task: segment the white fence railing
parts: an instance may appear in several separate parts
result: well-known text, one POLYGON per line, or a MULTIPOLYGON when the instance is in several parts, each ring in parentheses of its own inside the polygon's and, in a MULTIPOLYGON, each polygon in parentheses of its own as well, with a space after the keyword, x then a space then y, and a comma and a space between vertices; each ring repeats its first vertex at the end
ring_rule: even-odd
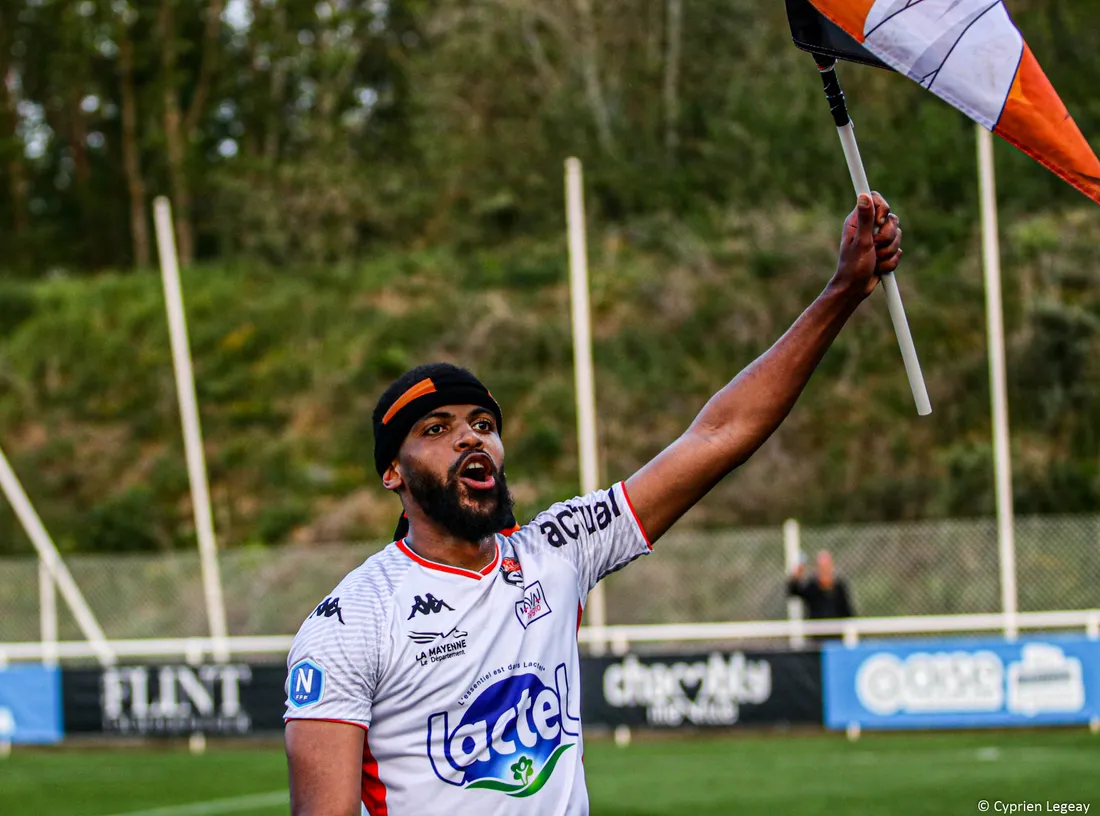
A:
MULTIPOLYGON (((880 617, 1001 613, 996 526, 993 518, 803 527, 786 543, 781 526, 721 530, 676 529, 661 539, 652 554, 606 580, 608 625, 778 620, 789 617, 785 583, 789 558, 800 548, 811 560, 819 549, 830 549, 851 592, 858 616, 880 617)), ((189 551, 150 554, 66 554, 66 564, 108 640, 205 637, 209 634, 198 554, 189 551)), ((344 576, 385 544, 373 543, 226 549, 219 553, 229 634, 236 636, 266 636, 292 632, 344 576)), ((1019 609, 1024 612, 1100 608, 1100 515, 1017 518, 1016 532, 1019 609)), ((39 568, 34 558, 0 558, 0 642, 43 640, 43 598, 39 590, 39 568)), ((85 637, 67 606, 58 601, 56 630, 59 641, 85 637)))
MULTIPOLYGON (((721 640, 785 640, 795 648, 808 636, 857 638, 868 635, 958 631, 1013 631, 1000 602, 996 525, 992 518, 802 527, 792 521, 784 526, 712 531, 677 529, 662 538, 652 555, 609 577, 605 584, 607 626, 582 630, 581 640, 596 653, 628 643, 721 640), (787 604, 786 575, 799 550, 809 556, 821 549, 831 550, 855 600, 856 623, 800 622, 796 604, 787 604)), ((208 657, 211 649, 198 554, 187 552, 114 555, 70 554, 65 562, 104 635, 101 662, 143 656, 208 657)), ((271 653, 286 649, 287 638, 342 578, 385 544, 378 543, 228 549, 219 554, 226 617, 235 652, 271 653)), ((1090 611, 1100 606, 1100 515, 1017 518, 1015 533, 1021 628, 1090 627, 1090 611)), ((53 583, 34 558, 0 559, 0 659, 84 659, 89 649, 69 603, 55 603, 53 583)))
MULTIPOLYGON (((609 646, 613 653, 625 653, 633 643, 738 642, 791 639, 798 635, 843 638, 846 644, 854 645, 867 636, 884 636, 997 632, 1005 630, 1005 617, 1000 614, 971 614, 814 620, 744 621, 686 624, 617 625, 598 628, 582 627, 577 634, 581 644, 609 646)), ((215 654, 215 641, 209 637, 165 639, 133 639, 109 641, 115 661, 142 658, 160 659, 177 658, 196 665, 215 654)), ((1019 613, 1015 620, 1019 631, 1083 631, 1090 639, 1100 639, 1100 609, 1019 613)), ((62 660, 89 660, 101 656, 92 645, 83 641, 67 641, 54 644, 31 643, 0 643, 0 666, 12 661, 45 661, 55 656, 62 660)), ((286 655, 294 638, 287 636, 229 637, 228 645, 230 656, 286 655)))

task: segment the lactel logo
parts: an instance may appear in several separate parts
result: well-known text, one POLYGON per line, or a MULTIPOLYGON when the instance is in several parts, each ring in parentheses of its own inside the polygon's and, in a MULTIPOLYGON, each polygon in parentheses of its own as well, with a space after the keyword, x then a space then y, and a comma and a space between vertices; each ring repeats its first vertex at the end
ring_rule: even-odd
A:
POLYGON ((449 712, 435 713, 429 718, 427 746, 432 767, 438 778, 458 787, 499 791, 514 797, 531 796, 546 785, 562 755, 574 746, 580 733, 580 718, 569 713, 569 688, 566 666, 562 664, 555 670, 555 687, 548 687, 533 673, 514 675, 487 687, 464 712, 460 720, 451 729, 449 712))

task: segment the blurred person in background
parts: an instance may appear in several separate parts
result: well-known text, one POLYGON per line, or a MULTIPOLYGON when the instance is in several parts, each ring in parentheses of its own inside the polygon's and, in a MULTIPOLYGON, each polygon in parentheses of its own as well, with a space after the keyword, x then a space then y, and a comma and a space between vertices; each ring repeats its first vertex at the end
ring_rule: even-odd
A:
POLYGON ((807 617, 811 619, 833 619, 855 617, 847 584, 844 580, 836 575, 832 554, 824 549, 816 555, 816 570, 812 578, 805 579, 805 561, 801 559, 790 576, 788 582, 788 594, 802 599, 806 609, 807 617))
POLYGON ((864 196, 844 223, 837 267, 823 291, 776 343, 710 399, 683 434, 625 481, 549 508, 517 529, 505 476, 501 407, 485 386, 468 370, 442 362, 421 366, 404 373, 380 397, 374 411, 374 466, 384 486, 399 496, 404 512, 393 542, 352 572, 306 617, 288 657, 286 737, 293 816, 352 816, 364 805, 371 816, 443 813, 452 816, 588 814, 580 712, 580 658, 577 633, 588 592, 604 577, 650 551, 654 542, 727 475, 752 455, 785 419, 837 334, 885 273, 899 266, 901 231, 882 196, 864 196))

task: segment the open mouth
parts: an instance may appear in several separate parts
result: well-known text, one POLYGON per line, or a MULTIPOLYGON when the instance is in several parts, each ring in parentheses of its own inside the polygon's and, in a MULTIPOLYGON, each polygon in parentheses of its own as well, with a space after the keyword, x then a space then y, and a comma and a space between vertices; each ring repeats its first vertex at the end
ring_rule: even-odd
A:
POLYGON ((495 468, 491 457, 484 453, 472 453, 463 461, 459 471, 459 479, 471 490, 491 490, 495 485, 495 468))

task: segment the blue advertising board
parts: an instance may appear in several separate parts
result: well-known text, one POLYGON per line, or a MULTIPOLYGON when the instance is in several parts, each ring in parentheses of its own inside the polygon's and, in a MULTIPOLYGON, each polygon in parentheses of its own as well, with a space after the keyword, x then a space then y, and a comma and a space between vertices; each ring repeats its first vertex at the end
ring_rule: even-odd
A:
POLYGON ((1100 716, 1100 641, 1078 636, 1027 637, 1012 643, 1002 639, 943 639, 867 642, 849 649, 842 644, 827 644, 822 652, 825 725, 830 728, 844 728, 854 723, 863 728, 945 728, 1086 723, 1100 716))
POLYGON ((15 743, 47 743, 60 741, 63 735, 61 685, 61 674, 58 669, 32 665, 15 664, 0 670, 0 741, 15 743))

